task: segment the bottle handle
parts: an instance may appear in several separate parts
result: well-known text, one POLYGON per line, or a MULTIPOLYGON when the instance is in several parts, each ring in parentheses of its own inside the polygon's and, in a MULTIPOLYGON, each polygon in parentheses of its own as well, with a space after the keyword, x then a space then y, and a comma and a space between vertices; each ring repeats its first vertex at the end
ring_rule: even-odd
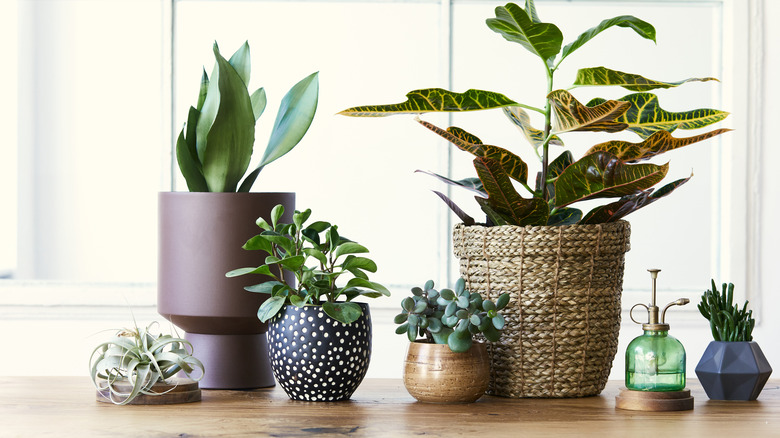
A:
POLYGON ((650 310, 648 306, 642 303, 638 303, 631 307, 631 308, 629 312, 629 316, 632 321, 637 324, 643 324, 642 322, 636 321, 633 317, 633 311, 637 306, 641 306, 645 308, 649 313, 649 309, 650 310))

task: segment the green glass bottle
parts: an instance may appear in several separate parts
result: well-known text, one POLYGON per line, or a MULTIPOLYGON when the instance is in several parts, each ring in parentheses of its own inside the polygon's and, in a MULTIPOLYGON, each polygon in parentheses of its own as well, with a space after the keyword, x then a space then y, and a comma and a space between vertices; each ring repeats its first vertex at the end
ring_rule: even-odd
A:
POLYGON ((631 341, 626 351, 626 375, 625 380, 626 386, 629 390, 661 392, 666 391, 680 391, 685 388, 686 380, 686 354, 682 343, 674 337, 668 335, 669 325, 664 322, 666 310, 670 307, 676 305, 685 305, 690 301, 686 298, 682 298, 670 303, 664 308, 659 321, 659 308, 655 305, 656 291, 656 281, 659 270, 651 268, 650 272, 653 283, 651 305, 637 304, 631 308, 630 318, 635 322, 642 325, 644 333, 640 336, 631 341), (646 307, 648 314, 648 323, 641 323, 635 320, 632 315, 633 309, 638 306, 646 307))

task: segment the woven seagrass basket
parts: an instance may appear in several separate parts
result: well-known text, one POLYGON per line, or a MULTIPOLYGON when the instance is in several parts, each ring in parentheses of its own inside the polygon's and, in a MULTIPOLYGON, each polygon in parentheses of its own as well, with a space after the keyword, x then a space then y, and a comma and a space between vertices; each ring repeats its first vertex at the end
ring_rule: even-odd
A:
POLYGON ((491 379, 488 394, 517 398, 528 397, 580 397, 600 394, 606 384, 617 348, 621 313, 621 298, 625 253, 629 250, 630 224, 624 220, 613 223, 595 225, 547 226, 502 226, 490 227, 457 225, 453 232, 454 253, 459 258, 460 272, 469 290, 495 300, 503 292, 510 292, 511 302, 503 312, 506 322, 500 341, 489 345, 491 360, 491 379))

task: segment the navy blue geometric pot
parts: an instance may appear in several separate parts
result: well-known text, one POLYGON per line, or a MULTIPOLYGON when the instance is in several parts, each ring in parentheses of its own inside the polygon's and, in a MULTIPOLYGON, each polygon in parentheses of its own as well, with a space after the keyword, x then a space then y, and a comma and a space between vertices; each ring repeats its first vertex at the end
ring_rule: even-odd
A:
POLYGON ((346 325, 329 317, 320 306, 305 306, 300 308, 292 305, 286 305, 279 314, 270 321, 267 336, 272 371, 277 381, 291 399, 306 401, 337 401, 349 399, 364 378, 369 366, 371 351, 371 318, 368 304, 358 302, 364 314, 357 321, 346 325))
POLYGON ((711 341, 695 369, 696 374, 708 397, 714 400, 756 400, 761 391, 771 375, 772 369, 757 343, 753 342, 733 342, 711 341))

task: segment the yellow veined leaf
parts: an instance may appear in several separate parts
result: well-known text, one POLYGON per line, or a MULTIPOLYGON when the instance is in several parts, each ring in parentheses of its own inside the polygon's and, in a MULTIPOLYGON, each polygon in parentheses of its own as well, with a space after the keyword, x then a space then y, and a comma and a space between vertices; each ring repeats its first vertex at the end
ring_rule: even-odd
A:
POLYGON ((661 165, 649 164, 628 164, 611 154, 601 151, 586 156, 566 168, 555 181, 555 203, 557 207, 563 207, 576 202, 595 198, 618 197, 634 194, 651 187, 662 180, 668 171, 668 164, 661 165))
POLYGON ((603 67, 584 68, 579 70, 573 86, 619 86, 632 91, 648 91, 654 89, 676 87, 685 83, 693 82, 719 81, 714 77, 696 78, 689 78, 681 81, 671 82, 665 82, 649 79, 639 75, 609 69, 602 66, 603 67))
POLYGON ((486 23, 489 28, 503 36, 508 41, 518 43, 542 59, 551 68, 552 60, 560 51, 563 39, 562 33, 558 27, 551 23, 543 23, 535 22, 534 18, 538 21, 538 15, 534 17, 535 13, 535 6, 527 12, 516 4, 508 3, 505 7, 500 6, 495 8, 496 18, 487 19, 486 23))
POLYGON ((617 132, 626 129, 628 125, 617 120, 630 108, 630 103, 612 100, 600 102, 596 105, 585 106, 578 101, 568 92, 564 90, 557 90, 550 93, 547 97, 551 104, 555 116, 553 132, 558 133, 573 131, 596 131, 617 132))
POLYGON ((580 222, 582 224, 596 224, 612 222, 619 220, 627 215, 656 201, 661 198, 666 196, 683 184, 690 180, 693 175, 692 173, 690 177, 674 181, 655 191, 652 188, 646 191, 642 191, 633 195, 624 196, 619 200, 612 203, 596 207, 585 215, 580 222))
POLYGON ((731 131, 731 129, 719 129, 695 136, 681 138, 675 138, 669 131, 657 131, 640 143, 635 143, 617 140, 607 142, 595 145, 589 149, 586 155, 599 151, 609 152, 624 161, 630 162, 634 162, 648 159, 671 150, 676 149, 701 141, 711 138, 726 132, 731 131))
MULTIPOLYGON (((728 116, 728 112, 712 109, 697 109, 684 112, 669 112, 661 108, 656 95, 649 93, 636 93, 625 96, 619 100, 630 104, 626 112, 615 121, 629 125, 626 129, 636 133, 642 138, 648 138, 654 133, 661 130, 672 132, 677 129, 698 129, 723 120, 728 116)), ((599 98, 589 101, 588 106, 601 104, 605 100, 599 98)))
MULTIPOLYGON (((478 175, 488 196, 487 202, 490 206, 511 224, 520 226, 531 225, 545 225, 548 219, 549 209, 546 202, 540 198, 525 199, 520 196, 514 188, 510 179, 501 164, 494 160, 476 157, 473 162, 478 175)), ((476 200, 482 204, 481 197, 476 200)))
MULTIPOLYGON (((537 149, 543 145, 545 138, 544 132, 534 128, 531 125, 530 117, 526 111, 519 107, 504 107, 503 110, 504 114, 519 128, 531 145, 537 149)), ((562 140, 557 136, 553 134, 548 144, 560 146, 564 146, 562 140)))
POLYGON ((506 149, 496 146, 482 144, 481 140, 475 136, 457 127, 450 127, 446 131, 428 122, 418 119, 417 121, 430 130, 441 136, 459 148, 478 157, 493 160, 500 164, 504 169, 508 176, 527 186, 528 172, 528 168, 526 163, 519 157, 506 149))
POLYGON ((497 108, 519 104, 501 94, 488 91, 470 89, 463 93, 457 93, 439 88, 414 90, 406 95, 407 99, 404 103, 354 107, 342 111, 337 114, 349 116, 378 117, 396 114, 418 114, 430 112, 455 112, 481 110, 497 108))

